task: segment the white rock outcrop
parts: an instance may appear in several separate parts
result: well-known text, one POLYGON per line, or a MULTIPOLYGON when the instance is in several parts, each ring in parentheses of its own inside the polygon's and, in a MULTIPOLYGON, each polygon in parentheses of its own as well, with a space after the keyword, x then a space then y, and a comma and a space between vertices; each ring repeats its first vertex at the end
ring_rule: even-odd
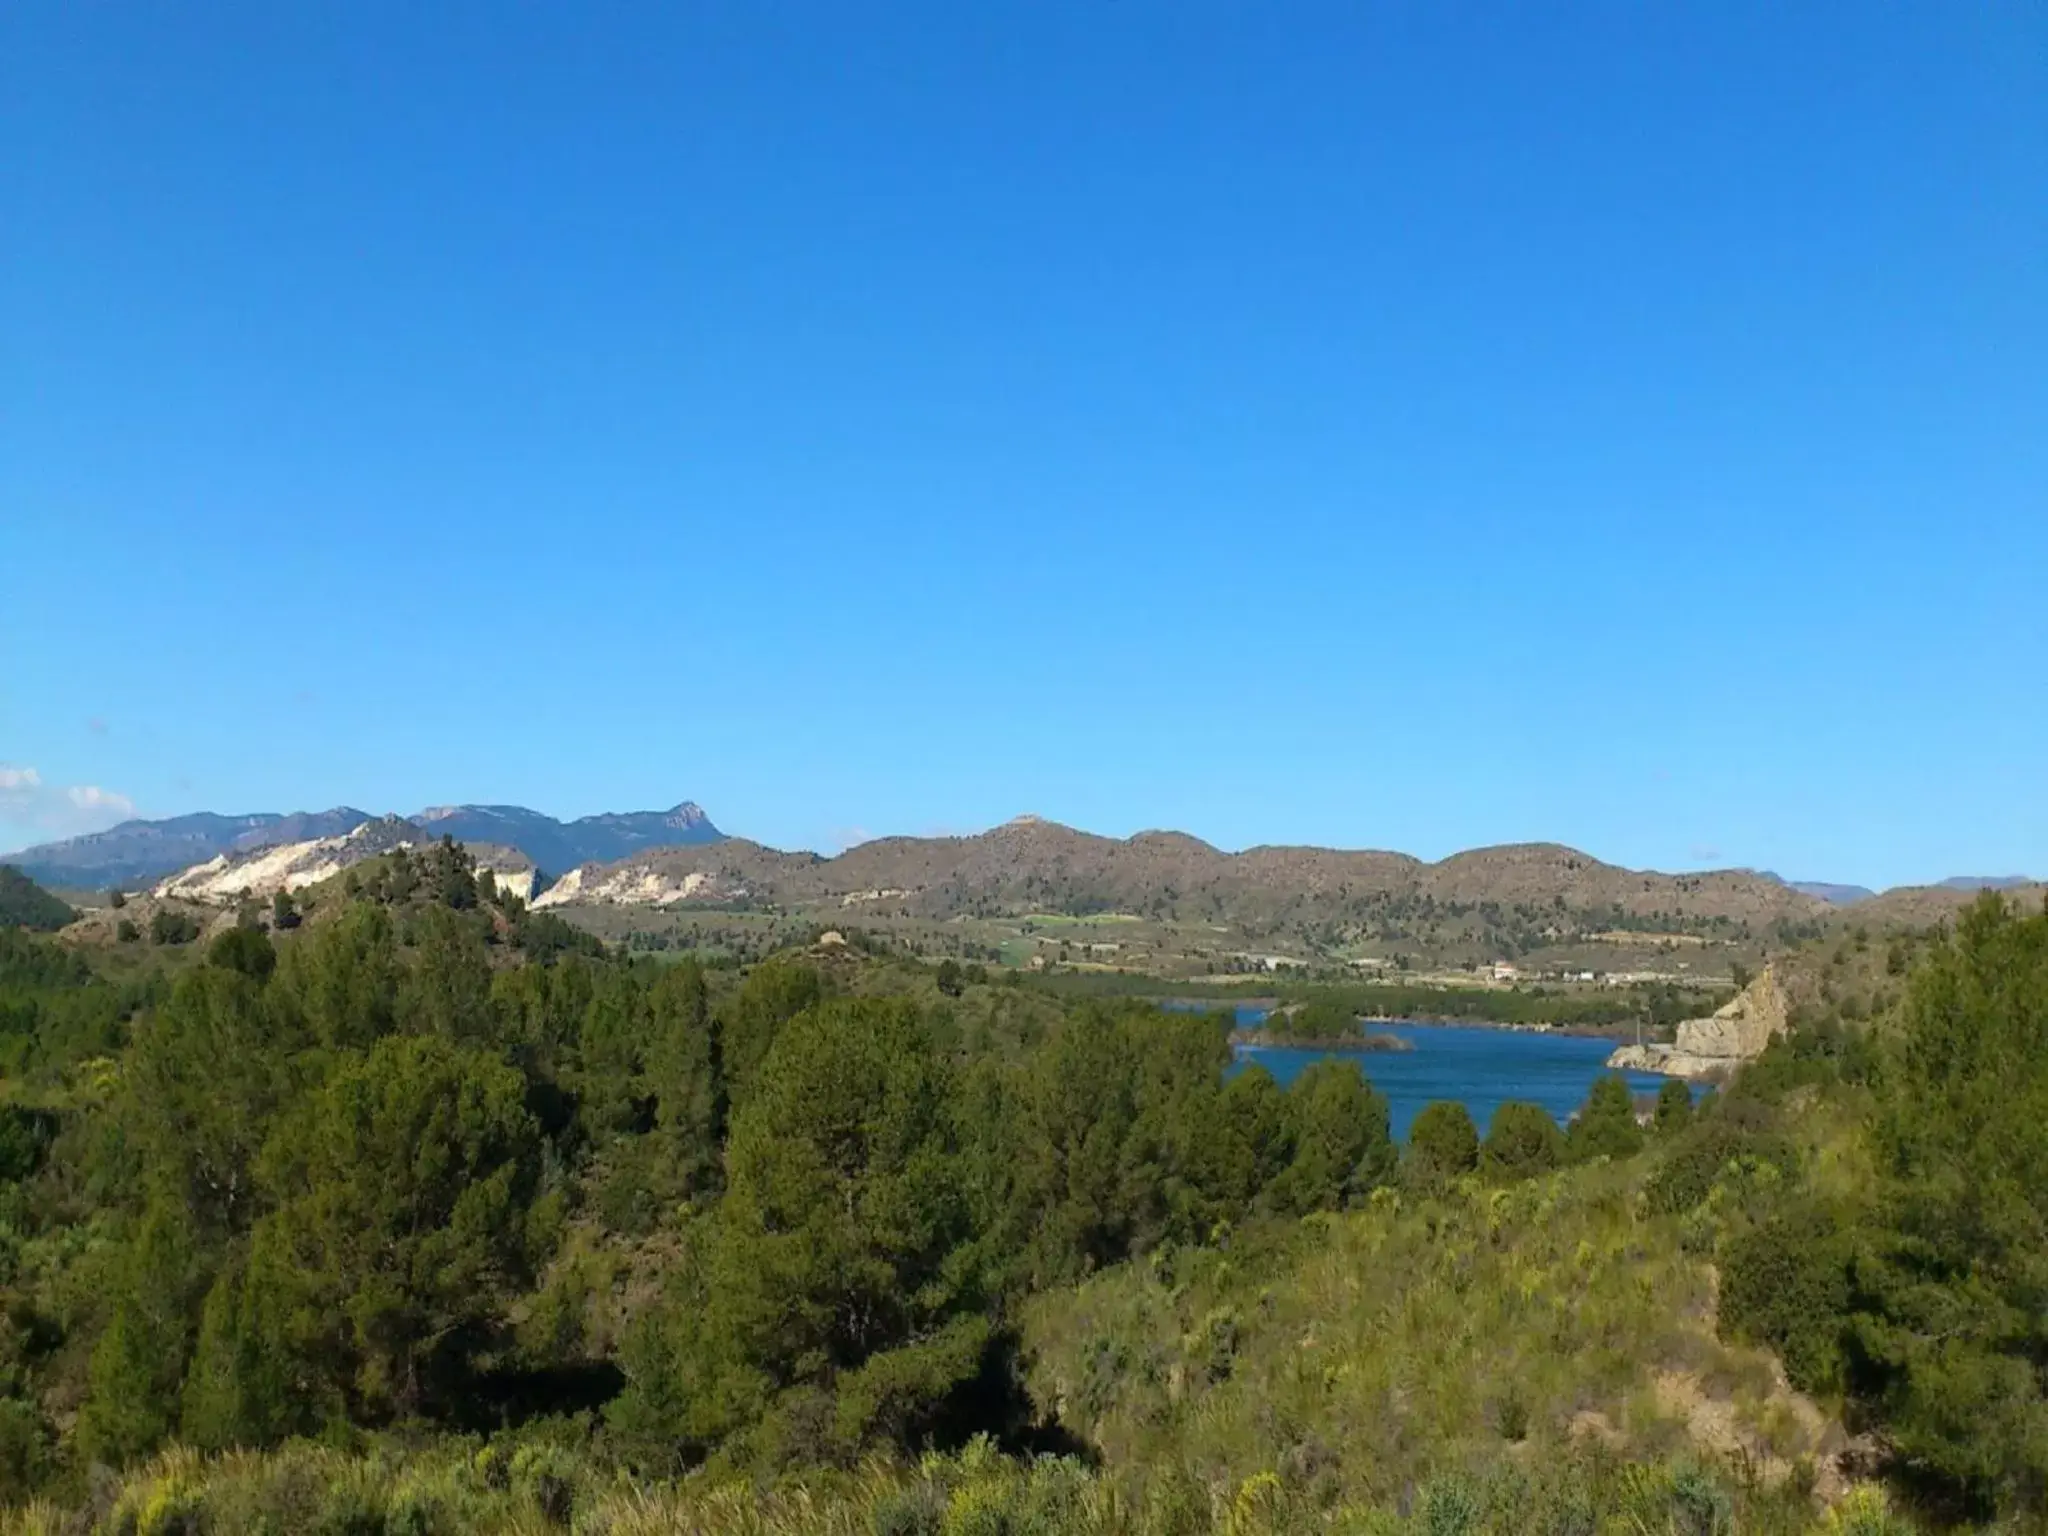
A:
POLYGON ((1787 1000, 1772 970, 1768 967, 1732 1000, 1709 1017, 1679 1023, 1673 1043, 1620 1047, 1607 1058, 1609 1068, 1649 1072, 1689 1079, 1717 1079, 1729 1075, 1739 1065, 1761 1054, 1772 1038, 1787 1031, 1789 1009, 1787 1000))
POLYGON ((531 904, 537 909, 576 904, 633 905, 662 907, 693 899, 713 899, 745 894, 741 888, 722 888, 714 875, 697 870, 676 877, 647 866, 584 866, 567 873, 531 904))
POLYGON ((350 835, 277 845, 244 854, 223 854, 160 882, 153 892, 159 898, 174 897, 209 903, 232 903, 246 896, 267 896, 279 890, 294 891, 337 875, 356 860, 347 857, 350 835))

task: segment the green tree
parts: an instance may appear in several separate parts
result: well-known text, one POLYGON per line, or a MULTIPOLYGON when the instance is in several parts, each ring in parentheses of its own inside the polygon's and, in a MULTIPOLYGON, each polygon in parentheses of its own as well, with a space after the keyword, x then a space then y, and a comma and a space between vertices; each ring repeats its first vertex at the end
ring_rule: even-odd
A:
POLYGON ((1586 1161, 1597 1157, 1626 1158, 1640 1151, 1644 1143, 1643 1132, 1637 1121, 1633 1100, 1625 1080, 1618 1074, 1607 1074, 1595 1080, 1585 1103, 1574 1118, 1567 1136, 1567 1148, 1574 1161, 1586 1161))
POLYGON ((341 1393, 329 1390, 323 1403, 312 1393, 292 1353, 290 1306, 297 1280, 280 1248, 275 1228, 261 1230, 251 1252, 237 1256, 219 1273, 205 1299, 192 1361, 181 1395, 181 1437, 207 1451, 276 1444, 291 1433, 310 1432, 322 1415, 342 1419, 341 1393))
POLYGON ((823 979, 815 969, 789 960, 769 960, 755 966, 739 989, 720 1010, 720 1036, 724 1067, 736 1099, 743 1095, 784 1024, 819 1001, 824 995, 823 979))
POLYGON ((1293 1133, 1288 1096, 1264 1067, 1255 1064, 1234 1075, 1223 1087, 1211 1133, 1201 1144, 1209 1155, 1201 1172, 1202 1183, 1228 1212, 1249 1210, 1286 1169, 1293 1158, 1293 1133))
POLYGON ((1426 1185, 1439 1184, 1475 1170, 1479 1159, 1479 1136, 1467 1106, 1457 1101, 1435 1101, 1422 1108, 1411 1125, 1406 1163, 1409 1176, 1426 1185))
POLYGON ((174 946, 189 943, 198 938, 201 932, 201 925, 196 917, 184 910, 166 905, 159 905, 151 916, 149 931, 152 943, 162 946, 174 946))
POLYGON ((1652 1129, 1660 1138, 1673 1136, 1687 1129, 1692 1124, 1694 1108, 1690 1086, 1683 1079, 1666 1079, 1660 1087, 1653 1116, 1652 1129))
POLYGON ((1480 1156, 1480 1169, 1489 1179, 1506 1182, 1532 1177, 1555 1169, 1564 1159, 1564 1138, 1551 1114, 1537 1104, 1509 1100, 1495 1110, 1480 1156))
POLYGON ((426 876, 430 889, 440 904, 451 910, 464 911, 477 907, 479 898, 473 860, 463 846, 456 843, 450 835, 445 836, 426 856, 427 871, 426 876))
POLYGON ((711 1025, 707 986, 702 969, 691 959, 664 968, 648 991, 643 1087, 654 1103, 654 1133, 664 1197, 688 1198, 710 1192, 717 1182, 727 1106, 720 1042, 711 1025))
POLYGON ((171 1204, 156 1203, 147 1210, 120 1272, 121 1289, 110 1320, 93 1350, 88 1371, 88 1391, 78 1425, 79 1446, 89 1460, 119 1466, 134 1461, 159 1446, 175 1426, 177 1393, 190 1347, 189 1307, 198 1271, 192 1234, 184 1211, 171 1204))
POLYGON ((1974 904, 1913 975, 1896 1033, 1884 1043, 1873 1081, 1878 1220, 1853 1268, 1851 1381, 1906 1467, 1993 1509, 2033 1517, 2048 1509, 2048 1352, 2041 1320, 2048 1312, 2048 1017, 2048 912, 2023 917, 1995 894, 1974 904))
POLYGON ((237 972, 260 984, 268 980, 277 965, 277 954, 269 939, 260 929, 238 925, 219 934, 207 948, 207 961, 210 965, 237 972))
POLYGON ((590 1134, 600 1138, 617 1133, 646 1131, 641 1085, 642 1052, 649 1035, 646 989, 630 970, 616 966, 598 971, 592 995, 580 1021, 577 1040, 579 1069, 575 1075, 579 1116, 590 1134))
POLYGON ((414 953, 400 976, 397 1001, 398 1022, 405 1030, 470 1043, 493 1041, 498 1037, 497 1020, 492 1007, 490 964, 484 941, 476 921, 444 906, 430 906, 418 912, 413 932, 414 953))
POLYGON ((372 903, 359 900, 284 948, 271 995, 299 1019, 310 1038, 330 1050, 363 1049, 396 1027, 400 967, 397 940, 390 912, 372 903))
POLYGON ((1399 1159, 1390 1134, 1390 1111, 1386 1098, 1368 1083, 1356 1060, 1325 1059, 1310 1064, 1287 1091, 1290 1162, 1275 1184, 1272 1199, 1278 1209, 1300 1213, 1321 1209, 1340 1209, 1356 1204, 1391 1177, 1399 1159))
POLYGON ((287 1335, 297 1350, 349 1393, 358 1411, 373 1418, 418 1412, 455 1390, 529 1272, 525 1221, 540 1162, 538 1131, 524 1104, 525 1080, 489 1054, 437 1036, 391 1036, 338 1070, 301 1116, 284 1126, 265 1156, 267 1182, 280 1203, 258 1242, 276 1242, 282 1270, 294 1275, 287 1335))
POLYGON ((914 1009, 898 1001, 844 1000, 820 1004, 788 1021, 759 1067, 755 1089, 735 1112, 728 1154, 729 1189, 719 1208, 709 1260, 708 1309, 696 1344, 703 1383, 692 1409, 700 1426, 764 1411, 777 1395, 804 1386, 826 1388, 885 1352, 935 1345, 952 1320, 977 1310, 967 1193, 950 1100, 951 1076, 914 1009))
POLYGON ((1851 1239, 1832 1214, 1811 1200, 1798 1199, 1757 1223, 1734 1232, 1721 1249, 1718 1323, 1723 1335, 1767 1346, 1777 1353, 1792 1383, 1802 1391, 1832 1395, 1842 1389, 1852 1253, 1851 1239))
POLYGON ((273 894, 271 926, 274 931, 288 931, 299 926, 301 919, 294 897, 289 891, 281 887, 273 894))
POLYGON ((253 1166, 273 1119, 295 1090, 291 1032, 268 1005, 265 990, 241 971, 209 965, 190 970, 177 981, 168 998, 138 1025, 124 1071, 130 1120, 153 1182, 211 1235, 244 1229, 253 1216, 256 1194, 253 1166))

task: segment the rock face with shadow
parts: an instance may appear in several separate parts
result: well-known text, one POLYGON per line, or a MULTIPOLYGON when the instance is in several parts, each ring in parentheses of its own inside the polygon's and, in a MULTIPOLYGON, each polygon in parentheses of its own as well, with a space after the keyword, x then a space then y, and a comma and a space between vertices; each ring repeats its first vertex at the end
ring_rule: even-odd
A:
POLYGON ((1761 1054, 1772 1038, 1787 1031, 1789 1005, 1774 970, 1767 966, 1740 994, 1709 1017, 1680 1022, 1672 1044, 1623 1045, 1608 1058, 1607 1066, 1620 1070, 1644 1071, 1682 1078, 1717 1080, 1732 1074, 1735 1068, 1761 1054))

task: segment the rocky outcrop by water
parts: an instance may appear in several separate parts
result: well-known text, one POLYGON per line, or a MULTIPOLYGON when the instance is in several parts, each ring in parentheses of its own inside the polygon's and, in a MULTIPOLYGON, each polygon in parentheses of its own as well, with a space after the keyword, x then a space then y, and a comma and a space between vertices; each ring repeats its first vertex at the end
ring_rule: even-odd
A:
POLYGON ((1619 1070, 1642 1071, 1689 1079, 1720 1079, 1732 1073, 1737 1067, 1761 1054, 1771 1039, 1787 1030, 1789 1009, 1785 995, 1772 969, 1767 967, 1751 984, 1712 1016, 1679 1023, 1672 1044, 1624 1045, 1609 1056, 1607 1066, 1619 1070))

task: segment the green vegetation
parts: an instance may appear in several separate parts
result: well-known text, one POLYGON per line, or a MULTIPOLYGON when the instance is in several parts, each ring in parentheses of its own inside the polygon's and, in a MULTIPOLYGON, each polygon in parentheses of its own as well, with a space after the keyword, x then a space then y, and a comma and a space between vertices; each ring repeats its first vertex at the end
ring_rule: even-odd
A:
POLYGON ((1479 1166, 1491 1181, 1502 1182, 1532 1177, 1554 1170, 1565 1160, 1566 1142, 1552 1116, 1538 1105, 1510 1101, 1497 1107, 1480 1150, 1479 1166))
POLYGON ((152 915, 148 931, 151 942, 159 946, 173 946, 191 943, 200 936, 202 929, 199 919, 187 910, 162 904, 152 915))
POLYGON ((13 866, 0 864, 0 928, 24 928, 35 931, 55 931, 70 922, 76 915, 72 909, 13 866))
MULTIPOLYGON (((1356 1032, 1359 1019, 1404 1019, 1451 1023, 1477 1023, 1621 1033, 1639 1026, 1655 1034, 1683 1020, 1709 1013, 1727 999, 1726 991, 1681 987, 1669 983, 1590 987, 1534 986, 1500 987, 1313 981, 1274 976, 1261 984, 1283 1006, 1312 1009, 1322 1018, 1356 1032)), ((1033 977, 1029 984, 1063 998, 1159 998, 1163 992, 1161 981, 1141 974, 1061 971, 1033 977)), ((1171 995, 1187 1000, 1232 1001, 1246 998, 1245 986, 1188 979, 1172 983, 1171 995)))
POLYGON ((1320 1061, 1285 1092, 1261 1069, 1232 1074, 1226 1017, 1052 993, 834 944, 731 968, 620 955, 502 893, 453 844, 389 856, 194 943, 79 950, 0 930, 0 1492, 17 1530, 736 1531, 1906 1531, 1904 1507, 1934 1522, 2042 1514, 2040 1352, 2048 1109, 2048 921, 1985 904, 1913 974, 1905 1004, 1868 1037, 1815 1021, 1702 1106, 1666 1095, 1646 1136, 1619 1078, 1600 1082, 1566 1133, 1533 1105, 1504 1105, 1482 1139, 1463 1105, 1429 1106, 1403 1152, 1357 1059, 1320 1061), (1869 1428, 1893 1494, 1840 1489, 1828 1416, 1869 1428))
POLYGON ((1468 1110, 1461 1102, 1447 1101, 1429 1104, 1417 1116, 1410 1129, 1408 1165, 1414 1183, 1427 1190, 1437 1190, 1478 1167, 1480 1155, 1478 1131, 1468 1110))

